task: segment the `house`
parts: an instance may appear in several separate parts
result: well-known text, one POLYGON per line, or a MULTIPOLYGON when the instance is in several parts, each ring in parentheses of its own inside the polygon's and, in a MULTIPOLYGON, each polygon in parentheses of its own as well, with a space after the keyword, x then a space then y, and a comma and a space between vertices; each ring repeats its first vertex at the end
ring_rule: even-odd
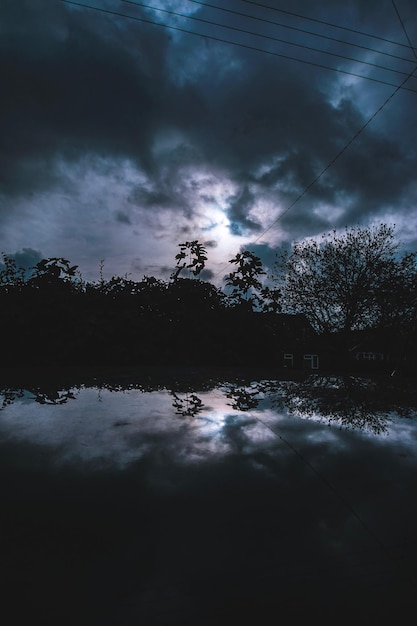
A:
POLYGON ((401 371, 402 373, 415 371, 417 363, 416 356, 416 331, 412 328, 404 328, 398 329, 389 328, 387 329, 374 329, 366 331, 359 331, 355 333, 354 338, 353 345, 350 351, 350 366, 355 369, 368 372, 381 372, 392 373, 401 371))
POLYGON ((332 355, 333 351, 330 345, 322 338, 317 334, 304 314, 274 314, 274 318, 272 321, 274 338, 276 343, 277 355, 277 359, 280 366, 287 369, 306 370, 310 370, 315 371, 330 367, 333 361, 332 355))

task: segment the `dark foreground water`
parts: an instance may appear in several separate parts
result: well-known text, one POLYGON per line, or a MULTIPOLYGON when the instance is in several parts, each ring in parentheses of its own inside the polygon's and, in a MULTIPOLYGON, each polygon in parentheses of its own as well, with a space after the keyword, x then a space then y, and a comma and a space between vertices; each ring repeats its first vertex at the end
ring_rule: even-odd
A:
POLYGON ((299 381, 230 377, 195 379, 176 377, 168 382, 141 375, 61 385, 47 382, 4 385, 0 392, 1 572, 2 611, 8 626, 33 623, 69 626, 191 625, 288 623, 300 618, 372 620, 406 618, 415 605, 417 574, 417 404, 413 384, 382 380, 313 376, 299 381))

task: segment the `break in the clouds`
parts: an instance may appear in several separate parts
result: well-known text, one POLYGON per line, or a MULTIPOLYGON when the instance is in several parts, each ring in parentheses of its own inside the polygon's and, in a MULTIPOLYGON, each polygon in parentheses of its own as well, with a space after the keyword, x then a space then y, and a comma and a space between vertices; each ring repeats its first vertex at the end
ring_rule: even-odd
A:
POLYGON ((178 243, 190 238, 209 243, 208 276, 214 276, 241 247, 257 243, 267 259, 272 249, 331 229, 380 221, 395 223, 397 235, 409 249, 417 249, 416 218, 417 70, 394 95, 395 90, 417 66, 417 56, 409 47, 406 35, 417 46, 414 0, 377 1, 343 0, 314 3, 300 0, 287 4, 267 0, 263 3, 234 0, 225 3, 184 0, 139 2, 107 1, 17 0, 0 6, 0 60, 2 77, 0 107, 0 250, 15 255, 64 256, 79 265, 85 277, 96 279, 101 258, 107 273, 168 276, 172 270, 178 243))

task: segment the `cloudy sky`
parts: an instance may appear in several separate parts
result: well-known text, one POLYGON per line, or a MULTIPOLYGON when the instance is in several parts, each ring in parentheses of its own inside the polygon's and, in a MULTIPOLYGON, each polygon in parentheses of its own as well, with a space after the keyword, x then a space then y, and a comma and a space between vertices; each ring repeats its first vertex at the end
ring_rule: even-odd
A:
POLYGON ((416 0, 305 0, 252 2, 243 0, 148 0, 143 3, 114 0, 6 0, 0 4, 0 249, 28 265, 43 257, 63 256, 79 266, 84 278, 97 281, 102 258, 105 276, 129 274, 136 281, 147 275, 169 277, 179 242, 197 239, 206 244, 209 256, 207 277, 216 281, 231 269, 226 262, 243 247, 251 245, 267 261, 272 259, 274 248, 331 230, 383 221, 396 225, 396 234, 407 249, 417 250, 417 61, 406 36, 417 47, 416 0))

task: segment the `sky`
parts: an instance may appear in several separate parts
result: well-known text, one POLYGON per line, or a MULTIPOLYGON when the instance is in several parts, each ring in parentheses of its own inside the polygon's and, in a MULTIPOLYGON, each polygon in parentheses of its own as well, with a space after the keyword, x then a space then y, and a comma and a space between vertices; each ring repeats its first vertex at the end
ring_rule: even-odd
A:
POLYGON ((417 39, 416 0, 300 0, 228 1, 152 0, 143 3, 117 0, 6 0, 0 4, 0 251, 13 256, 24 266, 34 265, 40 258, 63 257, 78 266, 85 280, 98 281, 102 260, 104 277, 126 276, 135 281, 149 275, 167 279, 174 269, 178 244, 196 239, 207 247, 208 257, 204 278, 217 283, 232 269, 228 261, 247 246, 272 267, 276 249, 289 248, 292 243, 330 231, 384 222, 395 226, 395 235, 406 250, 417 251, 417 39))

